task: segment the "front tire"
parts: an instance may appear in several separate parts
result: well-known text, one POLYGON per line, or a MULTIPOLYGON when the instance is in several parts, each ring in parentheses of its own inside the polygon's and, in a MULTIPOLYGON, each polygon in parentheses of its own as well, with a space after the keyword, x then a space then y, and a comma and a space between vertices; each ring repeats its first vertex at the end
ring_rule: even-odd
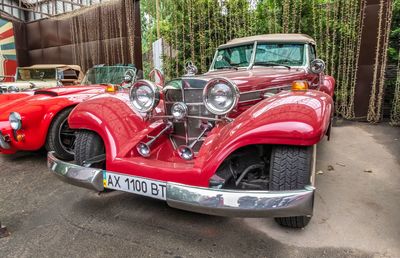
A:
POLYGON ((56 156, 61 159, 66 160, 73 160, 74 156, 74 151, 73 153, 74 148, 75 138, 74 130, 70 129, 68 123, 68 117, 73 108, 71 107, 63 110, 59 112, 53 120, 50 125, 46 142, 45 146, 47 151, 54 151, 56 156))
MULTIPOLYGON (((76 132, 75 153, 75 158, 76 164, 81 166, 85 166, 85 162, 98 156, 105 154, 105 149, 103 141, 99 135, 94 132, 85 130, 80 130, 76 132)), ((90 167, 102 168, 103 170, 105 167, 105 161, 92 164, 90 167)))
MULTIPOLYGON (((312 147, 288 146, 277 146, 272 149, 270 168, 270 190, 275 191, 295 190, 304 189, 305 186, 310 184, 310 178, 313 164, 312 163, 313 152, 312 147)), ((275 218, 275 221, 281 226, 293 228, 304 228, 309 222, 312 216, 294 216, 292 217, 283 217, 275 218)))

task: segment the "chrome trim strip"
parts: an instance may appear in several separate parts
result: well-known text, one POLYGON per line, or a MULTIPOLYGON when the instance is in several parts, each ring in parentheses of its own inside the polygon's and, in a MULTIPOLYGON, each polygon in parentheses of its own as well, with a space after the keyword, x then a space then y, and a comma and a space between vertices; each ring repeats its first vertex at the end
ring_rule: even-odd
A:
MULTIPOLYGON (((210 117, 193 116, 187 116, 187 118, 201 119, 215 121, 223 121, 223 119, 210 117)), ((173 119, 174 117, 170 115, 164 115, 162 116, 152 116, 152 118, 157 119, 164 119, 166 118, 173 119)))
POLYGON ((251 102, 263 100, 263 98, 259 97, 261 98, 247 100, 243 101, 240 101, 237 103, 241 104, 245 104, 251 102))
POLYGON ((247 91, 239 94, 242 95, 253 93, 266 91, 278 89, 285 88, 291 88, 291 85, 280 85, 282 86, 277 86, 273 87, 265 88, 257 90, 247 91))
MULTIPOLYGON (((252 217, 277 217, 300 216, 308 216, 313 214, 313 204, 315 188, 312 186, 307 186, 303 189, 299 190, 285 191, 257 191, 229 190, 212 188, 198 187, 170 182, 166 182, 167 186, 166 193, 166 200, 168 205, 175 208, 206 214, 225 216, 252 217)), ((48 152, 48 167, 50 171, 64 181, 71 184, 99 191, 104 191, 103 181, 103 174, 101 169, 91 168, 87 168, 59 160, 54 156, 54 152, 48 152)))
MULTIPOLYGON (((176 134, 170 134, 171 137, 180 139, 185 140, 185 136, 183 136, 176 134)), ((189 137, 189 141, 191 141, 196 139, 199 137, 189 137)), ((206 138, 207 137, 202 137, 197 141, 204 141, 206 138)))
POLYGON ((222 121, 222 119, 218 118, 209 117, 193 116, 187 116, 187 118, 201 119, 215 121, 222 121))
POLYGON ((7 142, 6 141, 2 133, 0 131, 0 148, 5 149, 10 149, 11 147, 9 143, 7 142))
MULTIPOLYGON (((196 102, 194 103, 185 103, 186 106, 201 106, 205 104, 202 102, 196 102)), ((166 100, 165 104, 174 104, 179 102, 180 101, 174 102, 169 101, 167 102, 166 100)))
POLYGON ((273 87, 270 88, 266 88, 258 90, 248 91, 241 93, 240 92, 239 104, 244 104, 250 102, 262 100, 265 98, 261 95, 263 95, 266 93, 277 90, 282 90, 282 91, 286 90, 290 90, 291 86, 292 85, 285 85, 281 86, 273 87), (253 98, 245 100, 240 100, 240 98, 244 98, 248 95, 254 94, 256 93, 260 93, 257 98, 253 98))

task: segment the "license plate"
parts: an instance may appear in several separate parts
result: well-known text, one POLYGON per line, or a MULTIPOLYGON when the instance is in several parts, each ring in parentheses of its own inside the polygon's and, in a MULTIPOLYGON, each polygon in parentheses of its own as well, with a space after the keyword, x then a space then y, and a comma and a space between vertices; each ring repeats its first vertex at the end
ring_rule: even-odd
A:
POLYGON ((150 197, 163 200, 166 200, 166 183, 159 181, 146 179, 144 178, 125 175, 110 172, 106 171, 103 171, 103 184, 105 188, 123 191, 150 197))

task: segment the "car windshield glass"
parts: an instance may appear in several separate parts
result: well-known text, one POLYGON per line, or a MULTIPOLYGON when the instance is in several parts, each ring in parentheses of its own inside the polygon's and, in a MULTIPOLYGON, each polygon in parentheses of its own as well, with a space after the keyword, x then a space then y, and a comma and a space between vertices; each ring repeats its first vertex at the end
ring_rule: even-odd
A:
POLYGON ((273 65, 296 66, 300 66, 304 65, 305 61, 304 52, 304 44, 274 44, 258 43, 257 46, 255 60, 254 65, 268 65, 273 66, 273 65))
POLYGON ((81 85, 102 84, 121 84, 123 81, 125 73, 129 70, 135 70, 135 68, 131 66, 104 66, 102 67, 96 67, 89 69, 86 73, 81 85))
POLYGON ((245 67, 249 66, 253 52, 254 44, 248 44, 250 45, 246 45, 231 47, 229 48, 219 49, 215 60, 213 69, 219 69, 245 67))
POLYGON ((18 69, 17 78, 17 80, 31 81, 32 80, 56 80, 56 69, 18 69))

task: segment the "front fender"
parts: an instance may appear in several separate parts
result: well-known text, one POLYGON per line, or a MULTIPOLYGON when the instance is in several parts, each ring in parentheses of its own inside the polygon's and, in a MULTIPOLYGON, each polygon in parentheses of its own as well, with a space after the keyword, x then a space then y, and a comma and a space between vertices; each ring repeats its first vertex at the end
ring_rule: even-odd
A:
POLYGON ((323 82, 319 90, 323 92, 324 92, 332 97, 333 97, 335 88, 335 83, 336 85, 335 79, 331 76, 324 76, 323 82))
POLYGON ((129 99, 126 94, 117 94, 113 95, 107 94, 103 94, 88 100, 76 106, 69 116, 69 126, 74 129, 83 129, 96 132, 103 140, 105 145, 107 157, 108 160, 112 160, 117 156, 117 152, 123 149, 129 139, 134 138, 136 133, 145 129, 147 124, 140 115, 135 112, 129 105, 129 99))
POLYGON ((200 160, 204 165, 203 172, 209 176, 213 175, 223 161, 234 151, 242 147, 249 145, 261 144, 310 146, 319 142, 323 137, 328 129, 333 109, 333 102, 331 97, 323 92, 315 91, 309 91, 305 92, 286 92, 278 94, 257 104, 249 109, 238 117, 231 123, 215 129, 209 137, 207 137, 199 154, 200 160))
POLYGON ((74 106, 76 103, 67 99, 40 99, 36 96, 22 99, 22 102, 16 102, 2 109, 0 129, 4 135, 9 135, 11 140, 11 145, 14 150, 27 150, 31 151, 40 149, 46 142, 48 130, 55 116, 63 109, 74 106), (21 114, 22 124, 22 128, 17 132, 24 135, 24 140, 19 142, 14 138, 13 133, 8 121, 8 117, 11 112, 17 112, 21 114))

